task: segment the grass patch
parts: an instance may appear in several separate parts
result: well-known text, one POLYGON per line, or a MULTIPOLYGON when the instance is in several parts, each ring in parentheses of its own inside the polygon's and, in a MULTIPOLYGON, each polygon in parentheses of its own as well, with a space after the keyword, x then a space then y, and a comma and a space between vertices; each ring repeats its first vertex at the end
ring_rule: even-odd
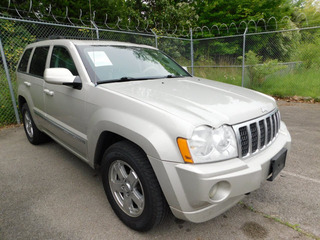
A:
POLYGON ((307 97, 311 97, 316 99, 320 98, 320 69, 297 69, 299 70, 294 70, 289 73, 285 75, 279 75, 273 74, 275 75, 270 76, 265 80, 261 86, 252 87, 256 90, 270 95, 282 97, 299 96, 307 97))
MULTIPOLYGON (((290 72, 283 72, 281 71, 267 76, 265 81, 260 85, 250 85, 250 81, 246 75, 244 86, 248 87, 263 93, 274 96, 283 97, 291 97, 295 96, 310 97, 316 99, 320 99, 320 69, 307 69, 299 68, 299 69, 288 71, 290 72)), ((242 68, 224 68, 194 67, 194 74, 195 76, 218 81, 240 86, 242 81, 242 68)))
POLYGON ((200 67, 195 67, 194 70, 194 74, 195 76, 208 79, 218 81, 235 85, 240 86, 241 86, 242 76, 242 72, 241 68, 231 68, 227 67, 223 68, 200 67))

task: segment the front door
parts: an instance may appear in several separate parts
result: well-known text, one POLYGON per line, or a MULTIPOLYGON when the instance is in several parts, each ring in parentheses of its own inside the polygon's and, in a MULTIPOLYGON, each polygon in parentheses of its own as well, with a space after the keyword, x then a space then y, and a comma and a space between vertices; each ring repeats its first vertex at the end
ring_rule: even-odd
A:
MULTIPOLYGON (((86 124, 84 121, 84 112, 85 102, 84 104, 85 95, 83 89, 76 89, 70 86, 52 84, 45 82, 44 88, 45 98, 45 111, 46 109, 48 123, 47 128, 50 133, 76 154, 80 157, 86 158, 86 142, 87 140, 85 132, 86 132, 85 128, 86 124)), ((50 68, 66 68, 70 70, 75 77, 79 75, 73 60, 66 47, 62 46, 53 46, 50 62, 50 68)))

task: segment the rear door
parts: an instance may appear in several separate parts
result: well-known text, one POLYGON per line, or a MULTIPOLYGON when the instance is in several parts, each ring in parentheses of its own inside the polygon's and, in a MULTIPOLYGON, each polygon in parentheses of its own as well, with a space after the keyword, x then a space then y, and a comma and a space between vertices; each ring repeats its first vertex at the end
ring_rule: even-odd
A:
POLYGON ((44 80, 43 76, 46 65, 47 55, 48 57, 49 46, 40 46, 35 48, 26 50, 22 58, 18 67, 18 78, 20 78, 25 89, 25 96, 32 115, 38 127, 42 129, 43 124, 43 120, 42 116, 44 115, 44 98, 43 94, 44 80), (29 61, 27 60, 31 54, 31 60, 29 61))
MULTIPOLYGON (((85 97, 85 91, 82 89, 76 89, 70 86, 52 84, 45 81, 44 89, 45 109, 47 114, 48 124, 47 128, 50 132, 53 135, 67 147, 80 157, 86 157, 86 141, 85 128, 86 124, 84 120, 84 109, 85 105, 84 101, 85 97)), ((66 46, 53 46, 49 61, 49 68, 68 68, 74 76, 79 76, 76 66, 71 55, 66 46)))

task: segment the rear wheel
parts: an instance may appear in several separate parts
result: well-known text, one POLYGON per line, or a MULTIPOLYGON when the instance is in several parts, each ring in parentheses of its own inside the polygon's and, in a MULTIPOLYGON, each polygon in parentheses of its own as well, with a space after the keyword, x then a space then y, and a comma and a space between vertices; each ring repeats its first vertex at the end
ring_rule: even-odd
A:
POLYGON ((114 144, 106 150, 103 157, 102 170, 102 179, 105 191, 109 201, 114 211, 124 224, 133 229, 139 231, 147 231, 162 221, 168 212, 168 208, 167 204, 153 170, 145 153, 138 146, 126 141, 122 141, 114 144))
POLYGON ((22 115, 24 127, 25 132, 28 139, 31 144, 37 145, 41 143, 46 142, 49 140, 49 137, 45 134, 40 131, 36 126, 34 122, 27 104, 25 103, 22 107, 22 115))

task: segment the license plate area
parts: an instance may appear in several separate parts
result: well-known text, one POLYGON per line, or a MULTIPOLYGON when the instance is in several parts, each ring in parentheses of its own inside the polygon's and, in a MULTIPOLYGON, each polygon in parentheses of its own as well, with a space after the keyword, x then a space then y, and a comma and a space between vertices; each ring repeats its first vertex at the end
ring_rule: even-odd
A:
POLYGON ((283 148, 280 152, 271 159, 269 174, 269 178, 266 180, 270 181, 273 181, 283 168, 284 168, 286 160, 287 153, 287 149, 283 148))

